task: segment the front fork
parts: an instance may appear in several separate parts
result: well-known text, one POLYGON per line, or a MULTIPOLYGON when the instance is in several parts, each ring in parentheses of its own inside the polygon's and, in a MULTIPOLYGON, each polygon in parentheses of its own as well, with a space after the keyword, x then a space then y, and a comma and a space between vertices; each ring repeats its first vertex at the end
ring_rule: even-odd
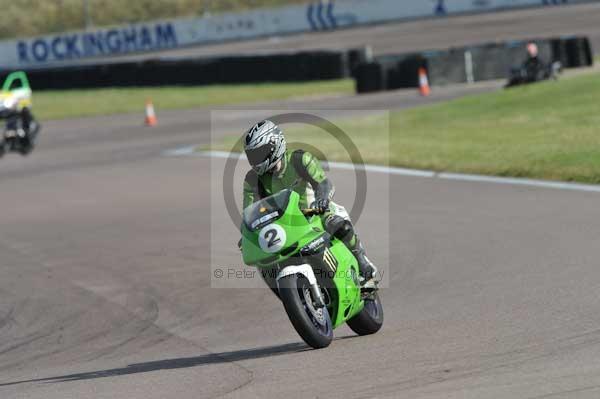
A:
MULTIPOLYGON (((325 302, 320 288, 317 281, 313 268, 308 264, 303 264, 301 265, 292 265, 283 267, 278 274, 276 279, 278 283, 281 278, 283 278, 292 275, 300 274, 308 280, 314 307, 318 309, 325 307, 325 302)), ((279 283, 278 286, 279 289, 279 283)))

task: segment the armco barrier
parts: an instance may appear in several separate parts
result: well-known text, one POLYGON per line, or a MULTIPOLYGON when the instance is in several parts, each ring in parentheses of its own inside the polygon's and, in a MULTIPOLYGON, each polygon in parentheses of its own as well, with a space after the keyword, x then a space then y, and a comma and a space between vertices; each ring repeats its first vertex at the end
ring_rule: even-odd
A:
POLYGON ((443 85, 453 83, 461 83, 466 81, 467 77, 465 66, 465 52, 457 49, 451 49, 446 51, 441 51, 427 52, 422 55, 427 59, 427 68, 430 85, 443 85))
POLYGON ((548 61, 560 61, 565 69, 593 65, 592 51, 588 37, 565 37, 553 39, 529 40, 492 43, 445 50, 428 51, 417 54, 384 55, 376 58, 375 62, 370 63, 368 68, 357 67, 361 73, 356 75, 357 85, 357 92, 362 93, 360 89, 366 87, 373 91, 377 88, 381 90, 389 90, 408 87, 418 87, 418 66, 425 66, 428 72, 429 81, 433 85, 439 85, 480 81, 507 78, 510 68, 522 64, 526 57, 526 44, 533 40, 538 46, 541 59, 548 61), (387 77, 381 85, 372 85, 371 81, 378 79, 379 73, 387 77))
POLYGON ((239 56, 186 59, 156 60, 137 62, 112 63, 101 65, 87 65, 27 70, 33 90, 84 88, 119 86, 199 85, 218 84, 325 80, 347 78, 350 74, 349 57, 347 53, 342 51, 311 51, 287 54, 268 54, 257 56, 239 56))

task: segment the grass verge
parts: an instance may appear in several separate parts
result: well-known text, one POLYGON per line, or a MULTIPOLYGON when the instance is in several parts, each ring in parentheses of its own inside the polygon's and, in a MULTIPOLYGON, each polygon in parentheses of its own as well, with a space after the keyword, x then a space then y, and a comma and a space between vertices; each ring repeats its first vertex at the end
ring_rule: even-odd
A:
POLYGON ((349 94, 354 92, 353 80, 346 79, 328 81, 293 83, 275 83, 232 85, 216 85, 193 87, 178 86, 166 87, 144 87, 93 89, 87 90, 67 90, 34 92, 34 111, 40 120, 56 119, 135 112, 143 112, 146 99, 152 99, 157 110, 168 109, 180 109, 205 106, 214 106, 256 102, 257 101, 266 102, 311 96, 317 93, 321 96, 349 94))
MULTIPOLYGON (((355 142, 367 162, 412 168, 503 176, 509 176, 592 183, 600 183, 600 114, 598 107, 600 96, 600 75, 584 75, 555 82, 549 82, 492 93, 471 96, 441 104, 390 113, 388 134, 385 117, 370 117, 337 122, 355 142)), ((326 153, 329 160, 348 160, 338 144, 313 128, 289 129, 288 140, 311 143, 326 153)), ((216 148, 230 150, 233 138, 218 144, 216 148)))

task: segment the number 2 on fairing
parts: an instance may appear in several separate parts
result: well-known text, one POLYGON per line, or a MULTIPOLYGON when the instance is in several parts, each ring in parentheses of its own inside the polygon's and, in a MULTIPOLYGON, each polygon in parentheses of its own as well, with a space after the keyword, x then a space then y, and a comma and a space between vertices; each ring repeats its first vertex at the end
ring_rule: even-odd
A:
POLYGON ((277 237, 277 231, 274 229, 269 229, 265 234, 266 239, 267 237, 268 243, 268 248, 272 247, 278 243, 281 242, 281 239, 277 237))
POLYGON ((260 231, 259 236, 259 244, 262 250, 269 253, 275 253, 281 250, 285 244, 286 236, 285 230, 277 224, 272 224, 265 227, 260 231))

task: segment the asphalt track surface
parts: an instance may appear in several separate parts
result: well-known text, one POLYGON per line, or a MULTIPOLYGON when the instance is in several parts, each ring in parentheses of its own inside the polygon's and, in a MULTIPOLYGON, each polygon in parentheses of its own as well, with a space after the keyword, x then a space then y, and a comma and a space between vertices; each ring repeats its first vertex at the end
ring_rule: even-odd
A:
MULTIPOLYGON (((45 123, 36 151, 27 159, 11 154, 0 161, 1 207, 0 220, 0 398, 132 398, 365 397, 414 398, 597 398, 600 393, 600 338, 598 248, 600 244, 598 194, 527 187, 368 174, 368 198, 358 227, 372 258, 387 270, 388 287, 381 291, 386 317, 384 329, 374 336, 357 338, 345 326, 336 331, 337 338, 327 350, 312 351, 301 342, 276 298, 265 289, 211 289, 213 267, 240 266, 240 256, 235 246, 238 234, 221 205, 210 198, 219 195, 219 182, 210 185, 210 176, 222 170, 223 160, 194 157, 167 157, 162 151, 210 141, 210 113, 205 110, 159 112, 159 128, 142 128, 140 114, 45 123)), ((303 109, 354 109, 400 108, 496 88, 498 83, 436 90, 430 99, 421 99, 412 91, 366 96, 247 106, 255 110, 220 113, 213 135, 237 133, 266 108, 303 109)), ((354 176, 348 171, 332 170, 330 174, 338 188, 337 202, 352 203, 354 176)), ((347 115, 347 111, 329 111, 332 117, 347 115)))
POLYGON ((319 49, 343 49, 371 45, 375 55, 391 54, 432 49, 444 49, 450 47, 489 42, 523 39, 555 37, 566 35, 586 35, 590 37, 593 50, 600 53, 600 3, 585 4, 526 9, 484 14, 454 16, 445 18, 435 18, 384 24, 330 32, 317 32, 311 33, 195 47, 138 55, 121 57, 124 59, 138 59, 164 57, 208 56, 234 54, 249 54, 319 49))

